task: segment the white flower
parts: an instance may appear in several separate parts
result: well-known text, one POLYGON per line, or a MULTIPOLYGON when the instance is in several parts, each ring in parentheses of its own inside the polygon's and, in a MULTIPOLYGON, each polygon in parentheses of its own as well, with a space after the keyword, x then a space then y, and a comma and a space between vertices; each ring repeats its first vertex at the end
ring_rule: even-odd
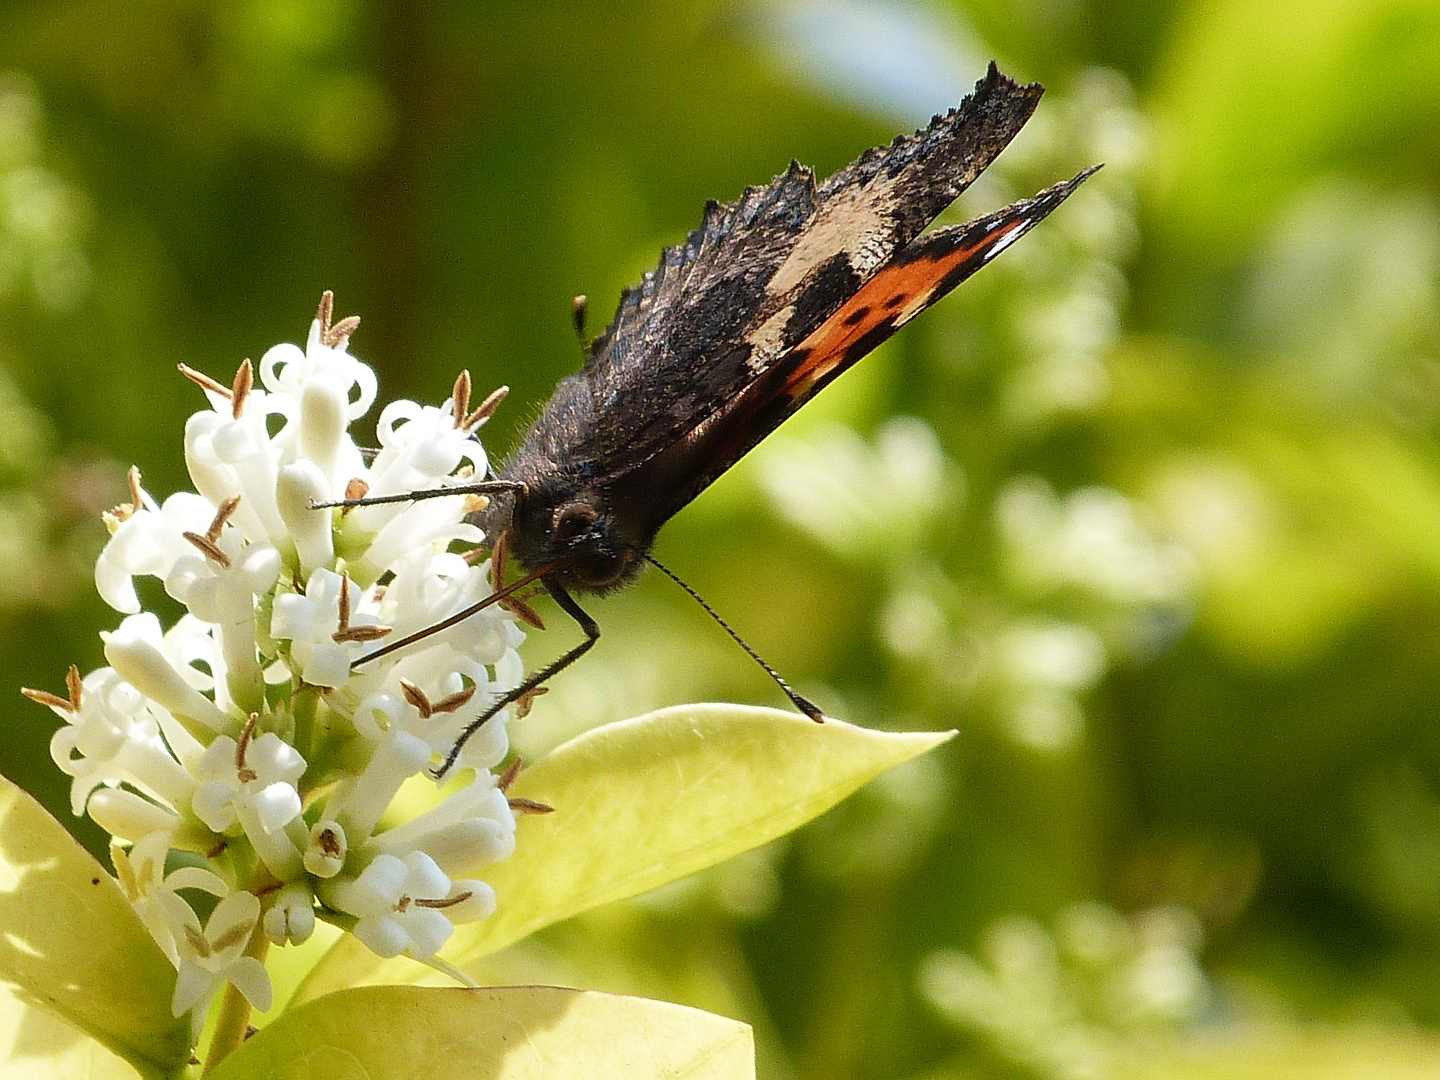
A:
POLYGON ((200 921, 188 905, 176 912, 180 921, 180 932, 174 936, 179 959, 177 979, 172 1001, 172 1014, 177 1017, 193 1008, 196 1035, 210 998, 226 983, 232 984, 258 1011, 267 1011, 272 1001, 272 989, 268 974, 260 961, 244 954, 260 916, 260 900, 249 892, 233 892, 219 902, 202 932, 200 921))
MULTIPOLYGON (((303 593, 285 592, 276 596, 269 630, 272 638, 291 641, 291 656, 303 681, 315 686, 340 687, 350 678, 351 664, 367 647, 359 640, 335 640, 340 626, 340 597, 343 577, 327 569, 316 569, 310 576, 303 593)), ((361 610, 361 590, 351 581, 348 590, 348 626, 374 626, 380 621, 371 613, 361 610)))
POLYGON ((380 854, 356 879, 340 878, 331 882, 326 898, 334 908, 359 917, 353 931, 356 938, 384 959, 404 954, 421 961, 432 957, 451 935, 455 927, 443 911, 454 895, 451 882, 429 856, 415 851, 402 858, 380 854))
POLYGON ((444 872, 453 876, 474 872, 483 866, 507 857, 513 852, 515 844, 515 816, 504 793, 496 785, 496 778, 487 772, 481 772, 464 788, 452 794, 432 809, 407 822, 372 837, 367 849, 397 856, 416 850, 425 851, 444 872))
POLYGON ((305 762, 298 752, 270 731, 242 746, 225 735, 215 739, 194 768, 201 782, 191 802, 195 813, 208 827, 218 833, 231 833, 239 826, 269 870, 284 882, 300 875, 302 838, 298 843, 287 827, 296 824, 303 839, 305 831, 300 816, 302 805, 296 784, 305 771, 305 762))
POLYGON ((314 897, 307 883, 293 882, 286 885, 277 893, 271 906, 264 914, 263 929, 267 938, 274 944, 302 944, 309 939, 315 927, 314 897))
POLYGON ((231 890, 218 875, 197 867, 182 867, 166 875, 163 867, 170 847, 170 836, 162 832, 154 832, 137 840, 128 853, 117 844, 112 844, 111 855, 122 890, 135 909, 141 920, 172 964, 179 968, 180 956, 176 943, 177 934, 181 936, 193 913, 188 904, 175 890, 183 888, 197 889, 222 898, 231 890))

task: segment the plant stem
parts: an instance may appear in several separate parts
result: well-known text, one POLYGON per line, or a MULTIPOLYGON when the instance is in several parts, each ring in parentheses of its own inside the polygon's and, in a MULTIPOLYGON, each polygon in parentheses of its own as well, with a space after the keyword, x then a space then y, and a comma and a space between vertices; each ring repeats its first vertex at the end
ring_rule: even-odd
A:
MULTIPOLYGON (((223 994, 220 1011, 201 1075, 207 1076, 244 1041, 248 1033, 251 1005, 233 984, 227 984, 223 994)), ((253 957, 263 963, 270 944, 264 933, 262 920, 257 922, 244 954, 253 957)))

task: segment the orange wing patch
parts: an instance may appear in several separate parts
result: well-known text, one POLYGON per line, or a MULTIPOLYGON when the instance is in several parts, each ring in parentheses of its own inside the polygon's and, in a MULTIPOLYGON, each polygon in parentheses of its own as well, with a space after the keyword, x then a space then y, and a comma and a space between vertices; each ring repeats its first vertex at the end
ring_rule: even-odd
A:
POLYGON ((1033 223, 1031 217, 1014 217, 981 231, 974 228, 974 223, 937 231, 915 241, 862 287, 791 353, 800 360, 784 384, 783 393, 797 404, 809 398, 818 389, 888 338, 893 332, 950 291, 1033 223))

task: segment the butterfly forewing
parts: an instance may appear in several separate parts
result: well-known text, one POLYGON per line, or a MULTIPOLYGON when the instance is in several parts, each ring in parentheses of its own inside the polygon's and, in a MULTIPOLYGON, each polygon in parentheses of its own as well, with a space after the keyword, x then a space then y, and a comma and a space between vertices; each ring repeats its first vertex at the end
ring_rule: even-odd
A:
POLYGON ((687 437, 707 418, 717 415, 838 310, 974 180, 1023 126, 1040 98, 1039 85, 1021 86, 992 68, 969 98, 925 129, 868 152, 817 187, 810 171, 796 164, 766 187, 750 189, 735 205, 708 205, 703 224, 683 244, 666 250, 660 266, 623 297, 614 321, 598 341, 583 373, 591 388, 591 409, 595 417, 623 416, 624 424, 600 425, 584 454, 598 466, 600 484, 616 480, 687 437))

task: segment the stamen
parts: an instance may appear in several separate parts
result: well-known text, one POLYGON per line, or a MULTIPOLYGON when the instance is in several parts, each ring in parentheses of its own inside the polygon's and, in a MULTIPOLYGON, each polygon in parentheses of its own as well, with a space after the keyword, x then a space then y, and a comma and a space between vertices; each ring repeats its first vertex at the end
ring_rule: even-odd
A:
POLYGON ((247 399, 253 387, 253 367, 250 359, 246 358, 242 363, 237 371, 232 387, 232 418, 238 420, 242 417, 247 399))
POLYGON ((349 629, 350 609, 350 600, 348 571, 342 573, 341 588, 338 599, 338 626, 341 631, 349 629))
MULTIPOLYGON (((347 483, 344 494, 344 498, 347 502, 362 499, 369 493, 370 486, 364 479, 356 477, 350 479, 347 483)), ((347 506, 342 509, 342 516, 349 513, 352 507, 347 506)))
POLYGON ((216 939, 213 945, 214 952, 223 952, 236 944, 244 942, 249 936, 250 928, 243 924, 239 924, 230 928, 216 939))
POLYGON ((511 798, 507 800, 512 811, 522 814, 535 815, 542 815, 554 812, 554 807, 528 798, 511 798))
POLYGON ((258 722, 258 713, 252 712, 237 742, 235 760, 237 776, 243 783, 258 779, 258 774, 247 765, 246 756, 250 742, 258 722))
POLYGON ((448 713, 456 711, 468 703, 473 697, 477 691, 478 687, 472 685, 454 694, 448 696, 433 704, 431 708, 433 713, 448 713))
POLYGON ((509 393, 509 387, 502 385, 490 393, 475 410, 465 417, 462 426, 463 430, 470 431, 492 416, 509 393))
POLYGON ((384 625, 360 625, 336 631, 331 638, 338 643, 349 642, 356 642, 365 643, 377 641, 393 632, 393 627, 384 625))
POLYGON ((70 702, 74 711, 78 713, 82 706, 82 680, 76 665, 71 664, 67 672, 66 681, 70 702))
POLYGON ((360 323, 359 316, 350 316, 331 326, 334 306, 334 294, 328 289, 322 295, 316 318, 321 322, 320 341, 322 345, 333 348, 345 341, 353 333, 360 323))
POLYGON ((541 685, 537 685, 519 696, 514 702, 516 709, 516 719, 523 719, 529 714, 535 698, 549 692, 549 687, 541 685))
POLYGON ((467 413, 472 386, 470 374, 467 370, 462 369, 454 384, 452 392, 453 422, 455 428, 463 430, 466 425, 467 413))
POLYGON ((432 706, 422 689, 407 679, 402 678, 399 680, 403 695, 407 701, 417 709, 423 719, 428 719, 434 711, 432 706))
POLYGON ((514 761, 496 781, 496 787, 502 792, 506 792, 518 776, 523 766, 523 759, 517 757, 514 761))
POLYGON ((202 933, 186 923, 183 928, 186 939, 191 948, 202 958, 207 958, 213 953, 209 942, 202 933))
POLYGON ((215 380, 183 363, 177 365, 179 371, 186 377, 206 390, 232 400, 232 390, 215 380))
POLYGON ((206 534, 207 538, 213 543, 218 541, 223 527, 236 510, 241 500, 241 496, 237 494, 227 498, 221 503, 213 520, 206 534))
POLYGON ((224 568, 229 569, 232 564, 230 559, 215 543, 207 537, 197 533, 186 531, 181 534, 184 538, 209 558, 224 568))
POLYGON ((473 891, 467 890, 453 897, 442 899, 414 899, 415 906, 433 909, 443 909, 463 903, 472 897, 473 891))
POLYGON ((71 701, 50 692, 26 687, 22 687, 20 691, 23 696, 40 704, 60 709, 66 712, 77 712, 71 701))
POLYGON ((118 505, 106 513, 102 513, 102 518, 106 523, 108 530, 112 536, 116 529, 110 526, 111 519, 117 524, 127 520, 142 507, 143 503, 140 487, 140 473, 137 466, 132 465, 128 471, 127 478, 132 502, 118 505))

